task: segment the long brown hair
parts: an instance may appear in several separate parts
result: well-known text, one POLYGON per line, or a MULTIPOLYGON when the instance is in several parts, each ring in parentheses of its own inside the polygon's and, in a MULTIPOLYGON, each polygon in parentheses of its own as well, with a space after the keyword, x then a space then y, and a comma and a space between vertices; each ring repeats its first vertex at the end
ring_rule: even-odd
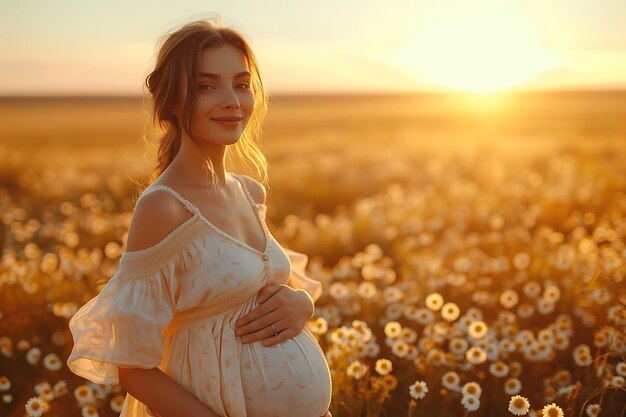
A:
MULTIPOLYGON (((243 54, 251 74, 251 87, 255 102, 253 112, 243 134, 234 146, 228 146, 226 150, 226 161, 233 160, 231 153, 233 148, 241 161, 252 166, 255 178, 267 184, 267 160, 258 146, 263 135, 262 127, 267 111, 269 95, 264 86, 257 60, 244 36, 235 29, 221 26, 218 22, 212 23, 206 20, 196 20, 162 36, 159 42, 160 46, 153 71, 146 77, 144 87, 148 88, 151 111, 152 126, 165 130, 159 142, 157 167, 153 170, 149 182, 153 182, 170 164, 181 146, 182 127, 189 133, 193 144, 201 155, 202 150, 194 141, 191 126, 191 119, 196 103, 196 90, 198 67, 201 54, 204 48, 230 45, 238 49, 243 54), (179 97, 179 80, 184 72, 187 77, 187 94, 182 113, 184 121, 178 120, 173 111, 179 97)), ((212 176, 212 185, 219 181, 214 172, 212 161, 206 155, 202 165, 212 176)))

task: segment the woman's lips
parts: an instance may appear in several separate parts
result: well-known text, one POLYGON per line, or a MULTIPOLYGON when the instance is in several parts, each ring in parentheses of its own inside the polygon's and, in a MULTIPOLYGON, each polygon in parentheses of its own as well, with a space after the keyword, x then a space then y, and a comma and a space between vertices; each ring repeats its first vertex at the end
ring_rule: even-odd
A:
POLYGON ((242 120, 224 120, 210 119, 217 123, 225 127, 237 127, 241 121, 242 120))

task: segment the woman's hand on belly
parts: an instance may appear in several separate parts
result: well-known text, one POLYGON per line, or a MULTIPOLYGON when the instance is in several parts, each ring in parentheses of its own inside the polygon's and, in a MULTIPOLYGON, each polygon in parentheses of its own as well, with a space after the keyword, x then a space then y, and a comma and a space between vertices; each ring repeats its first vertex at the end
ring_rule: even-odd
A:
POLYGON ((301 332, 309 319, 313 316, 315 309, 313 300, 304 289, 295 289, 283 284, 271 284, 266 286, 259 291, 258 300, 262 303, 236 321, 236 336, 241 337, 243 344, 263 340, 263 346, 271 346, 293 337, 301 332), (278 333, 275 337, 273 328, 278 333))

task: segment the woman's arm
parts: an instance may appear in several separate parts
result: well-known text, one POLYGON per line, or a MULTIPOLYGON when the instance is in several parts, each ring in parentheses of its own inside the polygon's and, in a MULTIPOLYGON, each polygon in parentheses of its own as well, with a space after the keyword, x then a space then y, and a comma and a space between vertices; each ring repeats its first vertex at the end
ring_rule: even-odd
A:
MULTIPOLYGON (((197 417, 221 417, 196 398, 181 385, 158 368, 147 369, 141 368, 126 368, 119 366, 119 384, 130 394, 144 404, 158 417, 178 417, 182 416, 197 417)), ((164 192, 151 192, 140 199, 135 208, 127 240, 126 247, 128 251, 136 251, 151 247, 162 240, 177 227, 188 219, 191 214, 170 195, 164 192)))
POLYGON ((127 368, 119 367, 119 376, 120 384, 125 391, 144 404, 158 417, 221 417, 174 380, 158 368, 147 369, 137 368, 127 368))

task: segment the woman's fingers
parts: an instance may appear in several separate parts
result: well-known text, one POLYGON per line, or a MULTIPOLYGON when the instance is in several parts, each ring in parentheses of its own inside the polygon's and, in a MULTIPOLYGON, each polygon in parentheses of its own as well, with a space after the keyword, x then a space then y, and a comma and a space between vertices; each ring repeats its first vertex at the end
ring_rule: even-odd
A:
MULTIPOLYGON (((271 309, 269 306, 265 306, 260 314, 252 311, 248 313, 252 316, 252 321, 235 328, 235 335, 239 337, 252 335, 256 332, 262 331, 271 324, 275 323, 277 321, 282 319, 286 315, 278 308, 271 309)), ((261 307, 257 307, 255 310, 262 310, 261 307)))
POLYGON ((269 291, 276 289, 272 297, 256 307, 237 320, 235 324, 235 335, 243 343, 251 343, 261 341, 263 346, 268 347, 273 346, 294 337, 302 331, 311 315, 311 299, 304 291, 294 290, 287 286, 281 285, 274 285, 263 288, 269 291), (290 290, 278 291, 284 287, 290 290))
POLYGON ((266 347, 272 346, 280 343, 289 339, 298 334, 298 331, 295 331, 292 327, 282 329, 282 325, 281 328, 279 322, 274 324, 274 326, 279 333, 275 336, 271 335, 267 337, 262 341, 262 345, 266 347))
POLYGON ((286 285, 284 284, 268 284, 260 290, 259 289, 259 294, 257 300, 260 304, 264 303, 266 300, 270 298, 286 285))
POLYGON ((273 325, 276 332, 280 332, 291 327, 290 320, 286 319, 282 319, 279 311, 276 310, 258 319, 254 322, 250 323, 242 328, 236 330, 235 334, 243 343, 260 340, 273 335, 274 331, 270 325, 273 325))
POLYGON ((254 308, 253 309, 237 319, 235 323, 235 328, 244 331, 240 334, 248 333, 253 326, 249 326, 257 319, 276 309, 277 305, 272 300, 273 295, 277 293, 283 288, 283 285, 272 284, 264 286, 259 292, 259 296, 258 300, 261 300, 261 297, 265 298, 262 303, 254 308))
POLYGON ((236 332, 243 332, 240 334, 245 334, 250 331, 250 329, 254 327, 254 322, 269 313, 275 310, 278 307, 269 302, 266 304, 262 304, 257 306, 235 322, 236 332))

